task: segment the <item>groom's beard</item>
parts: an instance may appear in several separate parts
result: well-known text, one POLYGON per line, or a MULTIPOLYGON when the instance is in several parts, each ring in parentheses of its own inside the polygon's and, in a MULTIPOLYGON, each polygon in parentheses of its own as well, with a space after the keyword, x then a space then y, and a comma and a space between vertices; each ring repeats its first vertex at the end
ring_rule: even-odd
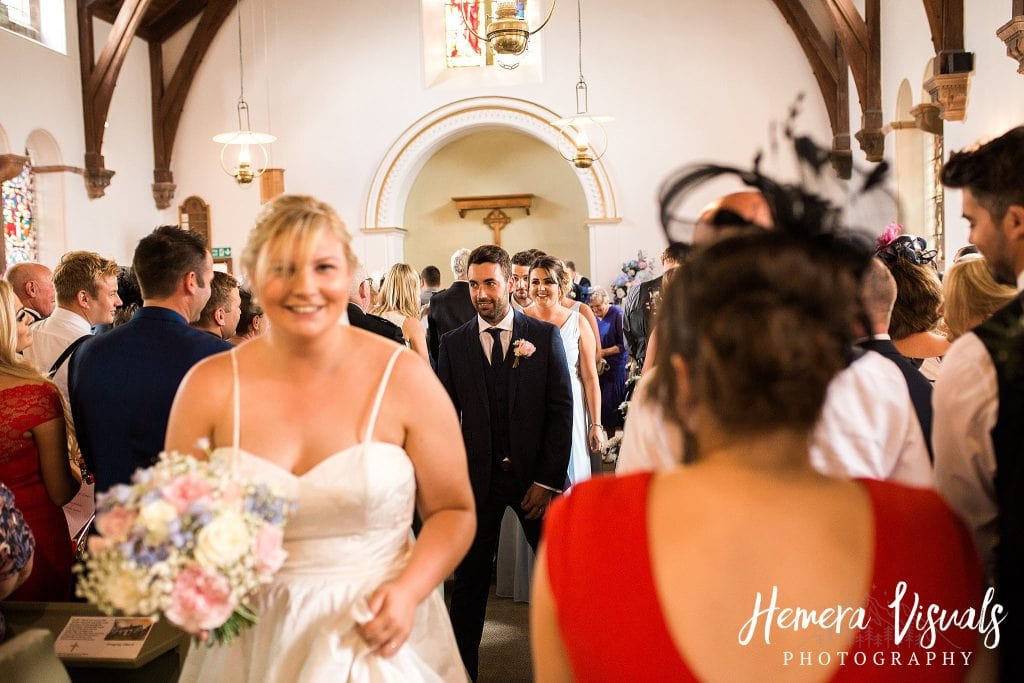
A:
POLYGON ((493 325, 501 321, 506 315, 510 304, 506 295, 497 299, 492 299, 488 297, 474 297, 473 303, 480 317, 490 324, 493 325))

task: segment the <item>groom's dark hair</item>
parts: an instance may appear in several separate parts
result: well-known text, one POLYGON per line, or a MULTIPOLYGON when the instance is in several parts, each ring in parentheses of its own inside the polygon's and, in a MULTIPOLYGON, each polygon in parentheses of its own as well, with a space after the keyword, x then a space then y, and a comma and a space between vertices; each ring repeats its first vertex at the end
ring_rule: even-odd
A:
POLYGON ((476 264, 493 263, 498 264, 507 280, 510 276, 512 271, 510 258, 508 253, 502 248, 496 245, 483 245, 474 249, 470 254, 467 263, 467 273, 468 271, 468 266, 476 264))

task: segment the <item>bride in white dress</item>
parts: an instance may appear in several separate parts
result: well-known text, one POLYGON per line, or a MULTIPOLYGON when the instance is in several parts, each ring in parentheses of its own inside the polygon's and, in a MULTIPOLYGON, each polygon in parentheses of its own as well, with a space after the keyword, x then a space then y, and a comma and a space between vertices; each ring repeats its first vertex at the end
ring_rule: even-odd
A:
POLYGON ((454 409, 426 362, 393 343, 343 323, 352 259, 347 230, 331 208, 309 197, 285 195, 268 204, 258 219, 241 260, 271 326, 267 334, 198 364, 183 381, 171 411, 166 448, 198 453, 197 442, 206 437, 217 454, 235 458, 244 477, 270 483, 299 503, 285 530, 286 563, 254 604, 260 621, 227 646, 192 646, 181 681, 463 681, 467 680, 441 596, 436 590, 465 554, 473 538, 475 519, 466 458, 454 409), (410 532, 414 505, 418 507, 424 526, 415 543, 410 532))

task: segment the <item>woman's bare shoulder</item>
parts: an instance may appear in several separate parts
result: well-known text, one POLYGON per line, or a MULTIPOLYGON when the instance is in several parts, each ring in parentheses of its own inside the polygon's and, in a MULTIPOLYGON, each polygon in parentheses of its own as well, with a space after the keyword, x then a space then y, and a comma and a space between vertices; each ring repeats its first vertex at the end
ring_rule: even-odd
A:
POLYGON ((242 355, 249 349, 242 349, 236 346, 236 349, 208 357, 193 366, 185 376, 181 384, 181 391, 186 390, 200 396, 214 394, 218 394, 221 387, 229 389, 231 385, 232 369, 232 353, 242 355))

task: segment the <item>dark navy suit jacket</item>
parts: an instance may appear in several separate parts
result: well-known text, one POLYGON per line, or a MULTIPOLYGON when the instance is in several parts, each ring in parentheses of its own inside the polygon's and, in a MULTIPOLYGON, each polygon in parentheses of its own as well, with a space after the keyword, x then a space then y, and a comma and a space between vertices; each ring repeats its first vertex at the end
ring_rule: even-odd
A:
POLYGON ((170 409, 179 384, 190 368, 205 357, 233 348, 227 341, 189 326, 181 315, 166 307, 142 307, 129 322, 84 342, 72 357, 69 370, 70 403, 78 440, 87 465, 96 476, 96 491, 101 492, 118 483, 128 483, 135 469, 152 465, 163 447, 170 409))
MULTIPOLYGON (((552 325, 515 312, 511 342, 524 338, 536 347, 534 355, 520 359, 518 366, 510 370, 508 416, 512 471, 522 496, 534 482, 561 491, 565 485, 571 446, 573 398, 564 347, 558 329, 552 325)), ((470 321, 445 335, 441 340, 438 362, 438 376, 448 392, 461 419, 462 431, 468 458, 470 480, 479 509, 490 487, 492 468, 491 421, 498 418, 491 417, 484 372, 488 363, 482 351, 478 318, 474 316, 470 321)), ((508 353, 514 353, 510 343, 508 353)))
POLYGON ((429 358, 432 366, 436 369, 437 365, 441 338, 447 333, 457 328, 470 320, 475 318, 477 314, 473 305, 468 283, 464 281, 454 281, 451 287, 435 293, 430 300, 430 308, 428 313, 427 342, 429 358))

